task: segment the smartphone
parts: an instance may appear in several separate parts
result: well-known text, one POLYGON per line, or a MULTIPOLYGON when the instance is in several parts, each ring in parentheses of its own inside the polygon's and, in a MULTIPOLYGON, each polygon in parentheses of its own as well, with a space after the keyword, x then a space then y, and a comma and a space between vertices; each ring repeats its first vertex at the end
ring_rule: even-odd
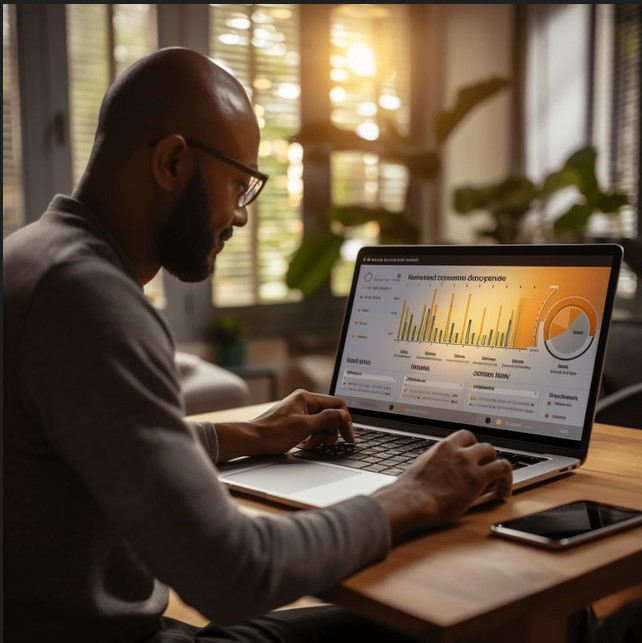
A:
POLYGON ((642 523, 642 511, 589 500, 579 500, 503 522, 491 525, 491 534, 550 549, 565 549, 642 523))

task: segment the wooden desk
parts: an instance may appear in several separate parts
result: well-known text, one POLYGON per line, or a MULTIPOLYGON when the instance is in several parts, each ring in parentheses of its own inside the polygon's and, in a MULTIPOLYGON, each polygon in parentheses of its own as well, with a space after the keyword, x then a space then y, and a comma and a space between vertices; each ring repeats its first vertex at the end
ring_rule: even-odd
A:
MULTIPOLYGON (((569 614, 603 597, 631 586, 642 581, 642 526, 563 552, 551 552, 489 536, 489 524, 584 497, 642 509, 642 431, 596 424, 588 458, 583 467, 563 477, 514 494, 508 501, 476 508, 460 519, 456 525, 426 534, 393 550, 385 560, 350 577, 323 598, 344 606, 362 615, 404 632, 422 641, 492 643, 512 642, 537 643, 562 643, 566 637, 566 621, 569 614)), ((215 421, 252 418, 270 405, 264 404, 197 416, 215 421)), ((267 508, 265 504, 244 498, 239 500, 247 508, 267 508)), ((288 511, 270 506, 269 511, 288 511)))

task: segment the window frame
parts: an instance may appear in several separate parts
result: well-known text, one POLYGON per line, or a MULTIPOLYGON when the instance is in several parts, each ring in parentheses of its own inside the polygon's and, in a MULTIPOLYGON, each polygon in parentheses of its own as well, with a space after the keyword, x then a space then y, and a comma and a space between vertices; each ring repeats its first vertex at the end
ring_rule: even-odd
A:
MULTIPOLYGON (((23 186, 26 223, 36 220, 46 208, 55 193, 71 194, 73 183, 69 120, 70 107, 68 93, 66 9, 64 5, 16 5, 17 19, 21 129, 23 140, 23 186)), ((301 301, 223 308, 225 314, 240 317, 252 337, 280 336, 302 338, 303 344, 308 336, 325 337, 324 347, 333 348, 339 333, 347 297, 333 295, 328 284, 301 301)), ((301 49, 301 125, 330 118, 329 30, 332 5, 301 5, 301 31, 306 34, 306 46, 301 49)), ((163 277, 167 306, 162 310, 179 342, 203 341, 208 323, 217 312, 211 300, 211 279, 195 284, 185 284, 165 273, 163 277)), ((179 46, 188 47, 209 55, 209 34, 208 5, 156 4, 157 47, 179 46)), ((305 162, 303 168, 304 192, 302 209, 304 230, 324 230, 329 226, 326 215, 331 197, 330 156, 326 159, 305 162)), ((425 85, 426 69, 413 68, 411 109, 417 102, 415 96, 425 96, 425 85)), ((413 8, 420 23, 425 21, 426 9, 420 5, 413 8)), ((414 33, 411 47, 423 47, 423 39, 414 33)), ((418 222, 422 221, 419 197, 414 214, 418 222)), ((413 116, 413 127, 421 129, 425 124, 413 116)))

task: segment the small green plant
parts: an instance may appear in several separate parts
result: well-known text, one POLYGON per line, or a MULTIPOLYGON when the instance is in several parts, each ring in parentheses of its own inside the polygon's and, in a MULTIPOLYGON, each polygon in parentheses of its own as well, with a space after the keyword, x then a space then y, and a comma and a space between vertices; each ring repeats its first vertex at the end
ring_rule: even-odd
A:
POLYGON ((230 316, 220 316, 213 321, 208 330, 208 339, 214 344, 216 351, 216 362, 223 366, 237 366, 243 364, 245 360, 245 331, 243 323, 239 318, 230 316))
MULTIPOLYGON (((377 154, 382 162, 398 163, 406 166, 412 179, 431 181, 439 175, 441 168, 441 148, 455 128, 471 110, 509 85, 509 81, 501 78, 492 78, 461 89, 453 108, 437 113, 433 125, 433 132, 437 145, 437 149, 427 149, 409 138, 401 136, 391 123, 381 123, 381 137, 374 142, 363 139, 353 132, 339 128, 327 122, 314 124, 305 128, 292 139, 304 145, 306 158, 313 158, 317 155, 325 158, 333 151, 355 150, 377 154)), ((379 225, 379 243, 418 243, 420 233, 419 228, 410 216, 409 207, 411 180, 409 182, 403 211, 392 211, 382 207, 371 207, 355 204, 344 206, 332 205, 328 213, 328 227, 322 231, 306 232, 300 246, 291 259, 286 276, 287 286, 309 295, 327 282, 345 239, 342 230, 374 221, 379 225)))
POLYGON ((598 212, 612 215, 618 222, 621 209, 630 203, 626 193, 606 191, 600 188, 595 172, 596 150, 592 147, 585 147, 573 153, 559 169, 551 173, 538 185, 523 175, 512 175, 498 182, 479 187, 464 186, 454 191, 454 208, 461 215, 483 210, 489 212, 494 220, 493 227, 479 230, 480 236, 493 238, 500 243, 528 242, 524 225, 526 216, 535 210, 544 211, 549 200, 556 192, 572 186, 576 188, 576 201, 551 223, 540 218, 539 235, 544 238, 563 238, 572 235, 577 239, 585 235, 590 216, 598 212))

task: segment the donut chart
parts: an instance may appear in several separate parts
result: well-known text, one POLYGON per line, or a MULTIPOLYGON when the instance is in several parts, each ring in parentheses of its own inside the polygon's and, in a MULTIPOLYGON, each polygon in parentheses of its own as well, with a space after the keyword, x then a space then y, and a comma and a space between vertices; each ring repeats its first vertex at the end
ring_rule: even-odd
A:
POLYGON ((593 307, 588 301, 580 298, 568 298, 556 304, 548 313, 544 328, 544 342, 549 354, 560 360, 572 360, 578 358, 588 350, 594 340, 597 326, 597 316, 593 307))

